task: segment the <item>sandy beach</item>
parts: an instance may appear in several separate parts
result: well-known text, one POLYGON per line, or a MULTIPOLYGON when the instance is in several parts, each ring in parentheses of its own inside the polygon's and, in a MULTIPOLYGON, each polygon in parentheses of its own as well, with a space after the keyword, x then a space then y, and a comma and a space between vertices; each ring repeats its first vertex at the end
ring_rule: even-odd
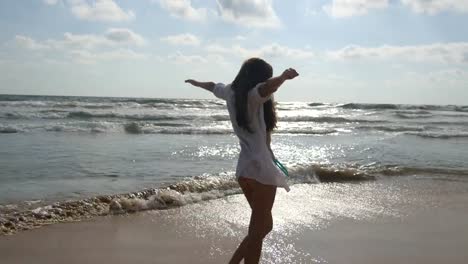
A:
MULTIPOLYGON (((294 185, 290 193, 279 191, 274 209, 275 227, 265 242, 262 263, 466 263, 468 256, 466 249, 468 245, 468 200, 466 183, 442 181, 436 183, 438 187, 428 191, 427 186, 431 182, 407 179, 356 184, 304 184, 294 185), (306 193, 309 199, 302 199, 306 193)), ((100 217, 84 222, 53 225, 9 236, 0 237, 0 252, 2 263, 202 263, 227 263, 233 250, 245 233, 249 215, 242 195, 234 195, 225 198, 202 202, 168 210, 140 212, 136 214, 100 217)))

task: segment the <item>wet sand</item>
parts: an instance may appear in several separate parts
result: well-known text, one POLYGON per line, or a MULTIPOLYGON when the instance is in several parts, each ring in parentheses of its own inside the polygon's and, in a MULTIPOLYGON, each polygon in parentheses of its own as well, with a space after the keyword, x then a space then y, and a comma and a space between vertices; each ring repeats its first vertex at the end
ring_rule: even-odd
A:
MULTIPOLYGON (((275 230, 266 238, 262 263, 465 263, 468 259, 468 206, 467 184, 453 182, 432 183, 419 181, 400 181, 383 183, 305 185, 294 185, 290 193, 279 192, 274 210, 275 230), (433 186, 431 192, 426 188, 428 184, 433 186)), ((249 214, 246 203, 241 195, 234 195, 229 197, 162 211, 151 211, 130 215, 98 217, 90 221, 76 223, 58 224, 9 236, 0 237, 0 258, 2 264, 17 263, 176 263, 226 263, 235 248, 246 232, 249 214)))

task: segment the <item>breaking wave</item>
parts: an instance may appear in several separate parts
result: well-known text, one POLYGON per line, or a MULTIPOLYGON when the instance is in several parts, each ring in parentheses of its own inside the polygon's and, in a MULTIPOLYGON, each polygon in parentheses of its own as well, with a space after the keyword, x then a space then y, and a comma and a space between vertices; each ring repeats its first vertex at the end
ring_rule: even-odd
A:
POLYGON ((0 127, 0 134, 11 134, 21 132, 21 130, 17 128, 13 127, 0 127))
POLYGON ((308 105, 312 107, 321 106, 326 105, 323 103, 309 103, 308 105))
POLYGON ((179 116, 163 115, 153 115, 149 114, 137 115, 119 114, 115 113, 93 113, 82 111, 78 111, 76 112, 70 112, 67 116, 68 118, 85 119, 99 118, 106 119, 125 119, 129 120, 148 121, 158 121, 181 120, 195 120, 204 117, 193 115, 183 115, 179 116))
POLYGON ((391 104, 367 104, 353 103, 344 104, 339 106, 346 109, 379 110, 421 110, 442 111, 449 111, 468 112, 468 106, 444 105, 413 105, 391 104))
POLYGON ((217 134, 221 135, 226 134, 233 134, 232 129, 226 128, 197 127, 191 127, 185 124, 169 123, 157 123, 151 126, 143 125, 139 124, 135 122, 131 122, 124 125, 124 129, 126 133, 131 134, 179 134, 194 135, 198 134, 211 135, 217 134))
MULTIPOLYGON (((171 208, 242 193, 232 172, 213 176, 207 175, 190 178, 158 188, 152 188, 130 193, 109 195, 102 195, 75 201, 58 202, 48 205, 41 201, 36 201, 32 203, 25 203, 23 208, 17 205, 0 206, 1 217, 0 218, 0 235, 12 234, 22 230, 27 230, 54 223, 76 221, 104 215, 130 213, 147 210, 157 210, 171 208)), ((375 180, 379 177, 392 176, 431 175, 443 175, 468 176, 468 171, 436 168, 415 168, 392 166, 377 167, 367 166, 357 166, 343 167, 312 164, 313 165, 296 165, 289 168, 290 174, 288 178, 289 184, 346 183, 369 181, 375 180)))
POLYGON ((468 138, 468 133, 456 133, 452 134, 448 133, 437 133, 423 132, 421 133, 407 133, 408 135, 412 135, 417 136, 422 138, 437 139, 447 139, 464 138, 468 138))
POLYGON ((409 114, 397 113, 395 114, 398 118, 407 119, 413 119, 430 118, 434 116, 430 114, 409 114))
POLYGON ((367 130, 372 130, 390 132, 397 132, 416 131, 418 132, 426 130, 425 129, 425 128, 418 127, 414 127, 396 126, 359 126, 358 129, 367 130))
POLYGON ((387 121, 377 120, 355 119, 351 119, 343 117, 321 116, 317 117, 309 116, 290 116, 288 117, 280 117, 279 119, 280 121, 293 122, 307 122, 328 123, 380 123, 385 122, 387 121))
MULTIPOLYGON (((101 121, 85 121, 77 123, 62 123, 38 125, 24 126, 20 128, 13 126, 6 126, 0 127, 0 134, 38 131, 59 132, 82 132, 101 133, 124 132, 130 134, 160 134, 183 135, 228 135, 233 134, 233 130, 229 125, 215 126, 209 124, 196 126, 189 122, 184 123, 162 118, 162 119, 153 122, 133 121, 125 123, 101 121)), ((438 127, 427 126, 427 123, 410 125, 397 125, 389 123, 388 125, 373 125, 370 122, 347 129, 334 128, 308 127, 306 128, 282 126, 274 131, 275 134, 304 135, 328 135, 340 133, 340 134, 358 130, 369 131, 378 131, 394 133, 402 132, 406 134, 426 138, 453 139, 451 138, 467 138, 468 134, 464 132, 454 132, 450 133, 444 132, 438 127)))

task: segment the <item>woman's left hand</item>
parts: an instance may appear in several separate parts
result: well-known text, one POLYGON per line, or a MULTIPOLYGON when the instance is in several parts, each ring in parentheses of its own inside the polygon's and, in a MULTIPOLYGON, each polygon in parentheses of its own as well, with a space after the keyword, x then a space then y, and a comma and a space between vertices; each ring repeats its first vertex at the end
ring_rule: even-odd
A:
POLYGON ((185 80, 185 83, 188 83, 192 85, 196 86, 198 82, 192 79, 189 79, 185 80))

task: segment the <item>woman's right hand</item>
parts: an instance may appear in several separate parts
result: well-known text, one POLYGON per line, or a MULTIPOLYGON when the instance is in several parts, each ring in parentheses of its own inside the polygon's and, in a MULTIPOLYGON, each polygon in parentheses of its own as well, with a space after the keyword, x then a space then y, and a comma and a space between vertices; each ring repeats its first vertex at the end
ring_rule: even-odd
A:
POLYGON ((291 68, 287 69, 281 74, 281 77, 285 80, 289 80, 293 79, 299 75, 295 69, 291 68))

